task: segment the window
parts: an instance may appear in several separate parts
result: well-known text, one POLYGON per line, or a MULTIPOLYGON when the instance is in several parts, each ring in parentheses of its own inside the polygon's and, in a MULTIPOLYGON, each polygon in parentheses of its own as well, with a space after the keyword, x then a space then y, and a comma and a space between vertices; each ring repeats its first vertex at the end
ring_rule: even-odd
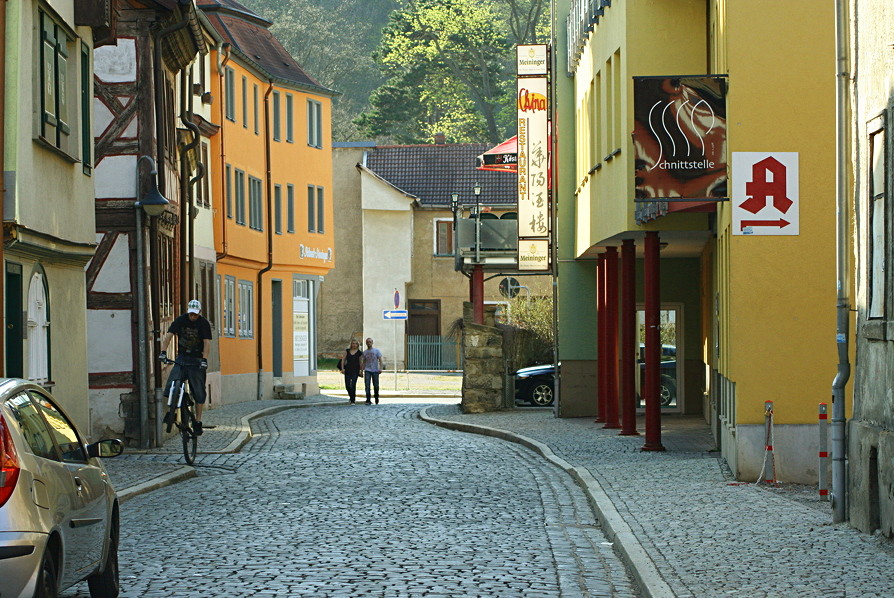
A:
POLYGON ((214 263, 196 259, 196 265, 198 266, 197 279, 195 282, 195 288, 192 296, 198 298, 201 302, 203 306, 203 312, 212 324, 216 321, 216 308, 214 263))
POLYGON ((177 278, 174 262, 173 240, 171 237, 160 235, 157 242, 159 253, 159 272, 158 276, 159 282, 159 292, 160 314, 161 319, 174 318, 174 282, 177 278))
POLYGON ((435 232, 435 255, 442 256, 451 256, 454 254, 453 233, 453 220, 434 220, 435 232))
POLYGON ((61 453, 63 461, 83 463, 88 460, 80 439, 73 426, 50 400, 39 392, 29 391, 33 401, 38 407, 48 424, 52 435, 61 453))
POLYGON ((235 71, 230 67, 225 67, 224 72, 225 94, 225 115, 227 119, 235 122, 235 71))
POLYGON ((223 335, 231 337, 235 336, 235 278, 231 276, 225 276, 224 281, 223 297, 222 330, 223 335))
POLYGON ((12 411, 19 426, 21 432, 32 453, 36 456, 51 460, 58 461, 58 457, 52 437, 37 409, 26 393, 21 393, 7 400, 6 405, 12 411))
POLYGON ((274 186, 274 229, 276 234, 282 234, 282 190, 281 185, 278 184, 274 186))
POLYGON ((253 338, 253 286, 251 282, 241 280, 238 284, 239 293, 238 332, 240 338, 253 338))
POLYGON ((316 204, 316 186, 308 186, 307 193, 307 207, 308 229, 309 232, 315 232, 316 228, 315 208, 316 204))
POLYGON ((83 172, 88 175, 92 173, 92 155, 94 142, 93 131, 91 123, 92 103, 93 102, 91 88, 92 77, 91 60, 92 53, 87 45, 82 43, 81 50, 81 153, 83 172))
POLYGON ((324 191, 322 187, 317 187, 317 233, 324 233, 324 191))
POLYGON ((49 294, 43 272, 34 272, 29 285, 28 298, 28 306, 26 314, 28 345, 28 360, 27 379, 42 385, 51 380, 50 369, 50 326, 51 322, 48 301, 49 294))
POLYGON ((202 142, 201 147, 201 159, 204 166, 204 173, 199 185, 199 199, 201 204, 208 208, 212 207, 211 206, 210 179, 210 173, 209 168, 210 164, 209 157, 209 150, 207 142, 202 142))
POLYGON ((242 90, 241 88, 242 96, 242 109, 243 127, 248 129, 248 101, 247 92, 248 88, 247 77, 243 76, 242 79, 242 90))
POLYGON ((869 303, 868 318, 883 318, 885 314, 885 275, 886 265, 885 256, 886 240, 885 227, 886 181, 887 177, 885 156, 886 145, 884 116, 882 115, 870 121, 868 128, 869 138, 869 207, 870 213, 869 222, 871 227, 868 265, 869 303))
POLYGON ((294 220, 295 212, 295 207, 294 203, 295 197, 294 190, 294 186, 288 183, 287 188, 287 232, 291 233, 295 232, 294 220))
POLYGON ((232 168, 230 164, 225 164, 225 200, 226 204, 225 208, 226 212, 226 217, 232 219, 233 215, 232 208, 232 168))
POLYGON ((245 225, 245 173, 237 168, 235 171, 235 200, 236 224, 245 225))
POLYGON ((263 194, 262 187, 262 181, 255 177, 249 176, 249 227, 256 230, 263 230, 262 221, 262 198, 263 194))
POLYGON ((273 141, 280 141, 281 137, 280 132, 281 127, 280 110, 280 92, 274 90, 272 100, 272 109, 273 113, 272 117, 273 127, 273 141))
POLYGON ((294 129, 293 100, 293 96, 290 94, 286 94, 286 105, 285 109, 286 113, 286 141, 290 143, 294 142, 294 137, 293 133, 294 129))
POLYGON ((41 31, 40 58, 41 111, 40 138, 62 151, 70 153, 69 140, 71 132, 69 109, 70 94, 73 88, 69 68, 69 48, 73 42, 67 35, 64 29, 59 25, 46 13, 39 11, 41 31))
POLYGON ((256 83, 253 88, 253 112, 254 128, 254 132, 257 136, 259 133, 259 89, 256 83))
POLYGON ((308 137, 308 145, 317 148, 322 148, 322 106, 320 102, 313 100, 307 100, 307 107, 308 137))

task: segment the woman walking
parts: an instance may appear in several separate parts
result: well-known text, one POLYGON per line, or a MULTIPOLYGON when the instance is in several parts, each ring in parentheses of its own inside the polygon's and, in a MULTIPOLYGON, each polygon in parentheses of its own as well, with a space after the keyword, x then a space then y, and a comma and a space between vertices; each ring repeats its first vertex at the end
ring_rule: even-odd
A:
POLYGON ((344 375, 346 389, 349 395, 349 403, 354 405, 356 396, 356 388, 357 382, 361 369, 361 358, 363 353, 359 348, 359 342, 352 339, 344 357, 339 361, 338 366, 339 371, 344 375))

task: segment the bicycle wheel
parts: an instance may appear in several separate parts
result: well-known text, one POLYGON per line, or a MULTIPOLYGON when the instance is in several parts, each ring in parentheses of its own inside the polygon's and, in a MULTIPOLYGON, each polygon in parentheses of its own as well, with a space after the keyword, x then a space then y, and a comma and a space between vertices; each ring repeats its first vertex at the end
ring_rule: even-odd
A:
POLYGON ((194 421, 194 417, 190 407, 181 407, 181 420, 180 429, 183 447, 184 457, 188 465, 193 465, 197 452, 197 446, 198 438, 193 429, 194 421))

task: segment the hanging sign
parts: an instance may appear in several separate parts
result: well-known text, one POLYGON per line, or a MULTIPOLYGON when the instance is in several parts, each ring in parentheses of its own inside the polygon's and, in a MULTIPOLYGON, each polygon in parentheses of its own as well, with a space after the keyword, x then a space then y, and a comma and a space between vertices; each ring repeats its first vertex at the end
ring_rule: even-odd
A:
POLYGON ((734 235, 778 236, 799 234, 799 164, 797 152, 733 152, 732 157, 732 222, 734 235))
POLYGON ((549 224, 548 151, 548 122, 547 79, 543 77, 518 78, 518 98, 517 102, 518 116, 518 166, 518 237, 523 238, 549 238, 549 224))

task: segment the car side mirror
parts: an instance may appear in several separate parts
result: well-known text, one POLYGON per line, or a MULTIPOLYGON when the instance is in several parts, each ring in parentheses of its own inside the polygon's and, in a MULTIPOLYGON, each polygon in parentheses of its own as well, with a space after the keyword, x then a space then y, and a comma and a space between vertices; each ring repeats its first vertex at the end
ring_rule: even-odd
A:
POLYGON ((104 439, 87 446, 87 453, 90 458, 114 458, 124 453, 124 443, 119 439, 104 439))

